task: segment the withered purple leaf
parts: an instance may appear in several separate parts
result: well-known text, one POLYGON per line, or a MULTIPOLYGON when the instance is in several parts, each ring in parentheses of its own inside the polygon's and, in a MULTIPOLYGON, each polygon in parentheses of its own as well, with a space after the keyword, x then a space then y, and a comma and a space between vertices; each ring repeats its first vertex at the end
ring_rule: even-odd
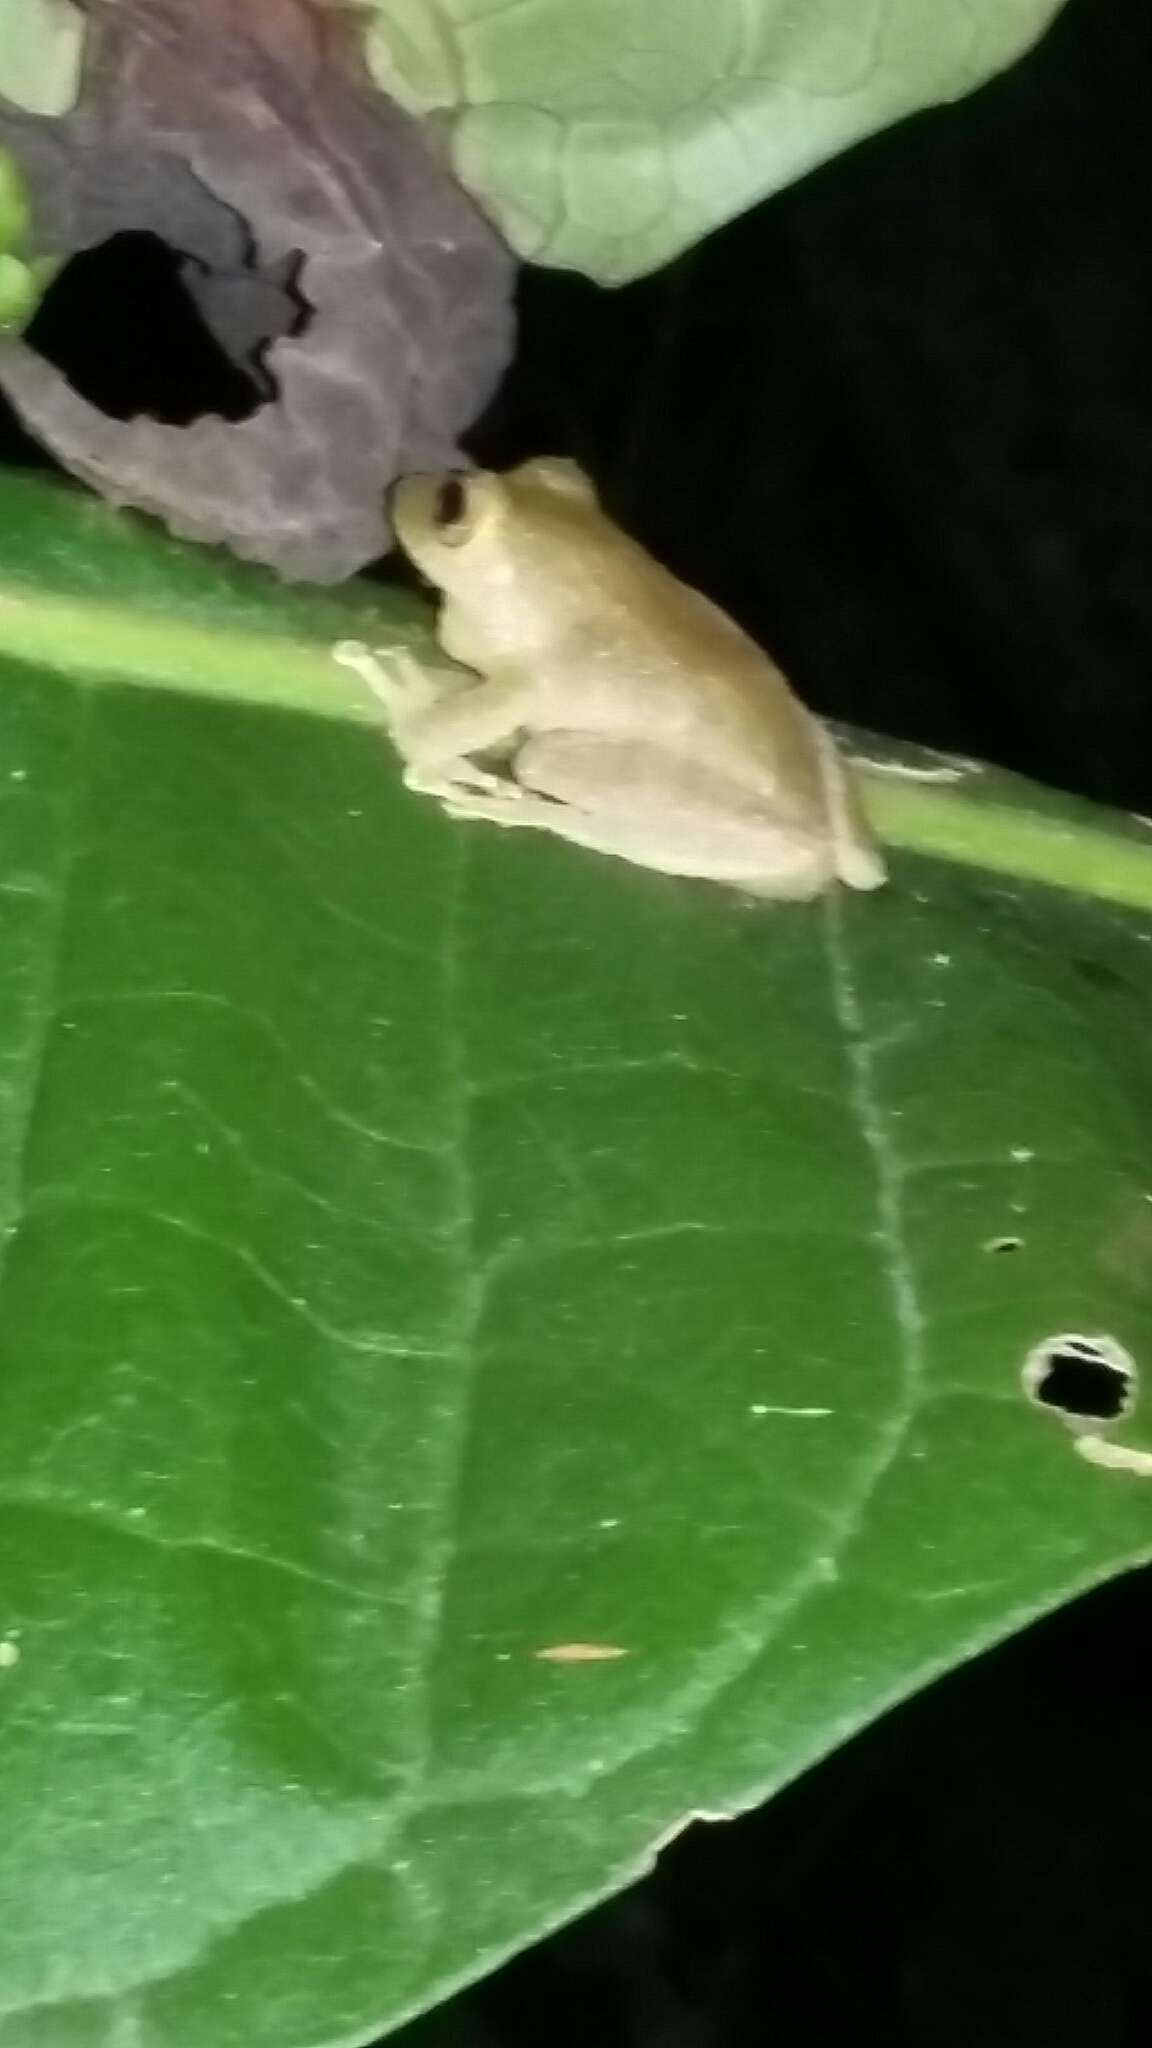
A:
POLYGON ((143 415, 114 419, 77 392, 62 373, 19 338, 0 341, 0 385, 25 425, 61 463, 107 497, 157 514, 176 535, 221 543, 290 577, 329 582, 354 572, 391 544, 383 497, 390 480, 408 470, 459 463, 458 437, 489 395, 511 350, 513 259, 414 122, 366 81, 348 17, 314 0, 91 0, 83 89, 74 111, 58 118, 37 117, 0 100, 0 139, 19 163, 31 196, 35 250, 63 262, 126 231, 147 231, 181 254, 183 281, 204 325, 265 401, 236 422, 209 414, 177 426, 143 415))

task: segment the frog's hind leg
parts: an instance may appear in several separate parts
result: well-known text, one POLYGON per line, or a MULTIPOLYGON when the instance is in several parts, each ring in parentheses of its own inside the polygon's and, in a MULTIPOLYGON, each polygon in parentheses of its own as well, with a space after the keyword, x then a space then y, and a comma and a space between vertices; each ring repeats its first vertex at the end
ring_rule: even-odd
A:
POLYGON ((444 805, 451 816, 546 830, 573 843, 667 873, 710 878, 756 894, 801 900, 818 894, 831 880, 829 852, 812 834, 781 820, 767 820, 745 793, 706 773, 686 773, 682 758, 646 746, 577 734, 552 733, 526 742, 514 758, 514 770, 525 792, 518 798, 462 795, 444 805))

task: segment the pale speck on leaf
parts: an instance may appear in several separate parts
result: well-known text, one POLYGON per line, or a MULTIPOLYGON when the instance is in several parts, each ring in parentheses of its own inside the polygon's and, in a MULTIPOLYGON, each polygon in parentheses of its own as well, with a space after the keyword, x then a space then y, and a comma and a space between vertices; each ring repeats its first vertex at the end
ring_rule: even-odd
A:
POLYGON ((617 1660, 631 1653, 622 1646, 600 1643, 574 1641, 541 1648, 532 1653, 537 1660, 561 1664, 591 1663, 617 1660))
POLYGON ((791 1418, 810 1419, 822 1419, 833 1414, 835 1410, 824 1406, 790 1406, 761 1403, 750 1403, 749 1412, 759 1417, 773 1415, 791 1418))

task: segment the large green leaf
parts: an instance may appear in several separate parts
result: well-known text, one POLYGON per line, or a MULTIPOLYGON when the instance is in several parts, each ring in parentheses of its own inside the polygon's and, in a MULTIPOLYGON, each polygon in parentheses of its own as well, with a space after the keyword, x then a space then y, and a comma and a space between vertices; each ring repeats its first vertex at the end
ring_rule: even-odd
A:
POLYGON ((1152 1489, 1082 1461, 1060 1420, 1023 1398, 1020 1363, 1046 1333, 1106 1334, 1145 1358, 1152 1342, 1152 857, 1131 828, 995 786, 985 800, 901 782, 876 807, 904 837, 955 836, 961 854, 1081 850, 1089 882, 1144 909, 905 852, 886 891, 816 909, 759 907, 527 835, 452 824, 409 794, 325 647, 372 599, 304 596, 180 548, 102 506, 9 482, 0 502, 9 560, 0 576, 0 1050, 4 1255, 0 1309, 0 1770, 0 2048, 297 2048, 363 2041, 636 1873, 690 1811, 731 1812, 761 1797, 914 1686, 1152 1548, 1152 1489))
POLYGON ((480 8, 472 0, 369 0, 368 56, 381 87, 416 113, 433 114, 446 128, 457 173, 496 219, 514 248, 529 260, 579 269, 609 284, 627 281, 664 262, 716 226, 867 135, 916 110, 960 97, 1019 56, 1053 19, 1063 0, 782 0, 518 0, 480 8))

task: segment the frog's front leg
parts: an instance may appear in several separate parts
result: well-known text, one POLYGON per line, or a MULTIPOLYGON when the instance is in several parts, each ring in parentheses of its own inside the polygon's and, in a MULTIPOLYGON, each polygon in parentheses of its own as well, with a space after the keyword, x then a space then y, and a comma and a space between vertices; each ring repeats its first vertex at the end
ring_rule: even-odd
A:
POLYGON ((339 664, 352 670, 366 683, 382 706, 390 731, 394 724, 410 720, 422 710, 463 688, 469 687, 474 680, 468 672, 421 661, 402 645, 371 647, 361 641, 349 639, 338 643, 332 649, 332 657, 339 664))
POLYGON ((362 676, 382 704, 390 737, 405 762, 405 786, 444 800, 477 791, 508 792, 514 785, 465 758, 469 752, 498 744, 514 732, 503 706, 504 693, 516 698, 523 686, 482 681, 466 670, 422 662, 401 646, 371 649, 364 642, 348 640, 333 648, 333 659, 362 676))
POLYGON ((534 695, 531 683, 518 678, 483 679, 441 698, 391 730, 394 742, 407 763, 404 778, 407 787, 451 799, 477 789, 516 802, 521 794, 516 783, 477 766, 469 757, 473 754, 510 746, 531 717, 534 695))

